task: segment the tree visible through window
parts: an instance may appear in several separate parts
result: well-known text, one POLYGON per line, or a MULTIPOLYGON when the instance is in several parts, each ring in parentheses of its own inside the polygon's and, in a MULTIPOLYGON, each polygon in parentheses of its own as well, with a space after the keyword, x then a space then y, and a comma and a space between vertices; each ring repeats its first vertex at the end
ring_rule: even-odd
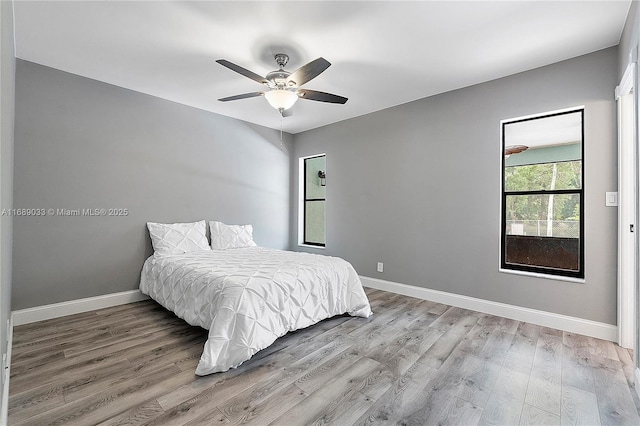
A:
POLYGON ((584 277, 583 204, 583 169, 582 165, 583 119, 583 109, 532 118, 503 122, 503 159, 502 229, 501 268, 577 277, 584 277))
POLYGON ((320 156, 309 157, 304 159, 304 168, 303 172, 304 180, 304 210, 303 243, 311 245, 325 246, 325 215, 326 193, 326 155, 318 155, 320 156))

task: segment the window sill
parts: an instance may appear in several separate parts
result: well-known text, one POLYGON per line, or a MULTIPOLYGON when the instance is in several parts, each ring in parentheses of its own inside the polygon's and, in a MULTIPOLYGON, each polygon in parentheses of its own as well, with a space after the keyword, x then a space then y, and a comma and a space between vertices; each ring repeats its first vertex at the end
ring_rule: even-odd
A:
POLYGON ((307 244, 299 243, 298 246, 299 247, 313 248, 314 249, 325 250, 326 248, 326 246, 320 246, 307 244))
POLYGON ((499 272, 504 273, 525 276, 554 280, 561 281, 576 283, 584 284, 586 281, 582 278, 577 278, 555 275, 539 273, 523 271, 499 268, 499 272))

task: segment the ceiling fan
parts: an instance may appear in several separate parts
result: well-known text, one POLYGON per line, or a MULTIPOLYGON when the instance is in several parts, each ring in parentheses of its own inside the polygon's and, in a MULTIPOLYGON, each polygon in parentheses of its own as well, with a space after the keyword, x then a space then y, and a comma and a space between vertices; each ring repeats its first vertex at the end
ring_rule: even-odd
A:
POLYGON ((284 69, 289 59, 287 54, 276 54, 274 58, 279 67, 279 70, 272 71, 263 77, 229 61, 222 59, 217 60, 216 62, 267 87, 267 91, 260 91, 231 96, 219 99, 224 102, 261 96, 265 97, 271 106, 278 110, 284 118, 292 115, 290 108, 294 105, 298 98, 330 103, 345 104, 349 98, 323 92, 299 88, 304 84, 316 77, 324 71, 332 64, 321 57, 301 67, 292 73, 284 69))

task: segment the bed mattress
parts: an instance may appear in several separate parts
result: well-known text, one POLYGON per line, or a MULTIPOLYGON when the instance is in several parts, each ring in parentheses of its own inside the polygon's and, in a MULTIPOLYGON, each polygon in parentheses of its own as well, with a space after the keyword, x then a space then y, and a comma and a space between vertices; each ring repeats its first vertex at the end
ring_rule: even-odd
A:
POLYGON ((155 254, 146 260, 141 275, 140 290, 190 324, 202 327, 209 331, 202 355, 196 370, 196 375, 205 375, 228 370, 251 358, 256 352, 269 346, 279 337, 291 331, 307 327, 329 317, 346 313, 353 316, 368 317, 372 312, 358 275, 351 264, 341 258, 257 247, 250 247, 226 250, 201 251, 177 255, 173 254, 161 255, 155 254))

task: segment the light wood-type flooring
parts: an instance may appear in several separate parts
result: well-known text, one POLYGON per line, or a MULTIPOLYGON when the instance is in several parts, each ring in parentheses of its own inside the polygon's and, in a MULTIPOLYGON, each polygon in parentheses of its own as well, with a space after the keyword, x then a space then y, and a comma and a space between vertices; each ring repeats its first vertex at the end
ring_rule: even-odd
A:
POLYGON ((13 425, 136 425, 140 424, 187 425, 244 424, 269 425, 335 424, 340 425, 400 424, 405 425, 522 425, 545 424, 580 425, 640 425, 632 381, 633 369, 630 353, 612 343, 539 326, 380 291, 367 289, 375 315, 368 319, 339 316, 285 336, 236 369, 203 377, 193 375, 207 335, 206 331, 186 324, 151 300, 16 327, 14 333, 9 402, 9 422, 13 425))

